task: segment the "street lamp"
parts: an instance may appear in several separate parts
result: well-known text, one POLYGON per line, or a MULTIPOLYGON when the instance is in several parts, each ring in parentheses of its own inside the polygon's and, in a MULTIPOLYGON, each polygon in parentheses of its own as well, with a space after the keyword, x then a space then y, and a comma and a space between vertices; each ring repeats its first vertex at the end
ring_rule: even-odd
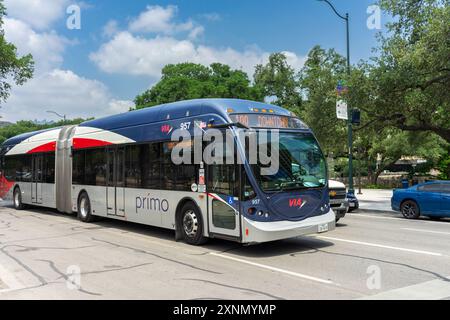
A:
POLYGON ((64 123, 66 122, 66 115, 61 115, 58 113, 54 111, 45 111, 48 113, 54 114, 59 117, 63 119, 64 123))
MULTIPOLYGON (((348 157, 349 161, 349 188, 348 192, 351 194, 354 194, 353 171, 353 128, 352 123, 353 109, 348 105, 348 111, 349 116, 348 123, 348 141, 349 153, 348 157)), ((347 72, 350 77, 351 72, 350 57, 350 47, 349 24, 349 15, 347 12, 345 16, 338 13, 338 12, 331 2, 327 0, 318 0, 316 1, 326 2, 332 9, 337 16, 342 19, 346 21, 347 49, 347 72)))

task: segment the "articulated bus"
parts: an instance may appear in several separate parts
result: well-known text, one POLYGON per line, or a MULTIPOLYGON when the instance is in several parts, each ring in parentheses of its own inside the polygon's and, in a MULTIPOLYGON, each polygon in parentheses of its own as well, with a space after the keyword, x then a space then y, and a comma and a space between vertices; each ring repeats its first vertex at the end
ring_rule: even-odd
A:
MULTIPOLYGON (((230 99, 202 99, 168 104, 85 122, 76 126, 67 126, 19 135, 4 142, 0 149, 1 174, 0 179, 0 198, 12 201, 17 211, 29 206, 54 208, 63 213, 76 213, 82 222, 91 222, 100 217, 111 218, 175 230, 175 238, 196 245, 204 243, 207 238, 221 238, 247 244, 253 244, 324 232, 335 229, 335 215, 329 204, 327 165, 319 145, 311 130, 291 112, 277 106, 250 101, 230 99), (173 149, 177 144, 170 138, 174 130, 181 129, 194 132, 194 128, 202 128, 202 134, 210 128, 232 132, 235 157, 241 157, 241 164, 216 161, 210 165, 202 162, 175 165, 171 156, 173 149), (271 175, 262 175, 261 171, 265 164, 248 162, 249 153, 237 137, 239 132, 270 130, 277 129, 279 138, 279 170, 271 175)), ((206 149, 207 143, 203 142, 201 148, 206 149)))

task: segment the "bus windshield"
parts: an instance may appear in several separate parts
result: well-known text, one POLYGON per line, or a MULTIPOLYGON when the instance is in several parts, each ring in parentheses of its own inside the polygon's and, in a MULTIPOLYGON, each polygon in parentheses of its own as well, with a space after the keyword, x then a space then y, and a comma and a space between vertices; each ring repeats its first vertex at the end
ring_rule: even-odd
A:
MULTIPOLYGON (((285 132, 279 132, 279 169, 275 175, 261 175, 261 168, 265 167, 260 163, 252 165, 252 169, 258 183, 265 192, 279 192, 313 188, 321 188, 326 185, 327 175, 326 163, 324 157, 316 140, 312 134, 285 132)), ((267 150, 271 150, 271 146, 267 145, 267 150)))

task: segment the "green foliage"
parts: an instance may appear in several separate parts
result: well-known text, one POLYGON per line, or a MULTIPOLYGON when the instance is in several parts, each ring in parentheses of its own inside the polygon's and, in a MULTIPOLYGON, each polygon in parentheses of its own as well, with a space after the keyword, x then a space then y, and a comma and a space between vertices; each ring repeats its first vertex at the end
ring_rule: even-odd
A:
POLYGON ((302 105, 302 99, 299 90, 299 86, 295 70, 288 64, 286 56, 282 53, 277 53, 270 55, 269 62, 265 65, 256 65, 255 70, 254 79, 255 87, 261 91, 265 97, 275 97, 273 104, 282 106, 295 113, 299 112, 302 105))
POLYGON ((450 180, 450 150, 448 151, 446 155, 441 158, 437 166, 440 172, 439 179, 446 180, 450 180))
POLYGON ((208 67, 199 64, 189 63, 180 63, 182 64, 168 65, 162 69, 162 79, 154 86, 142 94, 136 97, 135 102, 137 109, 167 103, 185 100, 203 98, 237 98, 262 101, 264 96, 255 88, 250 85, 250 80, 245 72, 238 70, 232 70, 229 66, 217 63, 215 63, 208 67))
POLYGON ((344 152, 346 143, 347 130, 345 121, 338 121, 336 118, 336 87, 339 80, 344 80, 347 78, 346 71, 346 60, 333 50, 325 50, 317 46, 310 51, 304 67, 300 73, 300 85, 303 92, 307 99, 303 103, 303 107, 300 115, 305 122, 312 128, 326 153, 332 152, 336 154, 344 152))
POLYGON ((0 145, 6 140, 15 136, 28 132, 37 131, 51 128, 55 127, 59 127, 67 125, 76 125, 81 123, 86 120, 79 118, 77 119, 70 120, 55 122, 57 123, 45 124, 38 124, 32 121, 18 121, 17 123, 8 125, 0 128, 0 145))
POLYGON ((370 71, 370 75, 372 83, 372 95, 377 98, 375 105, 370 111, 370 116, 386 125, 391 125, 403 130, 422 132, 424 131, 433 132, 450 142, 450 4, 450 0, 380 0, 379 3, 386 12, 394 17, 395 22, 388 25, 389 33, 387 37, 380 37, 379 56, 373 59, 374 63, 370 71))
POLYGON ((17 85, 22 85, 29 79, 32 77, 34 70, 34 63, 31 55, 27 55, 22 57, 18 57, 16 47, 12 44, 7 42, 4 36, 3 25, 3 18, 6 14, 6 10, 3 4, 2 0, 0 0, 0 103, 5 101, 8 97, 12 85, 11 80, 17 85))

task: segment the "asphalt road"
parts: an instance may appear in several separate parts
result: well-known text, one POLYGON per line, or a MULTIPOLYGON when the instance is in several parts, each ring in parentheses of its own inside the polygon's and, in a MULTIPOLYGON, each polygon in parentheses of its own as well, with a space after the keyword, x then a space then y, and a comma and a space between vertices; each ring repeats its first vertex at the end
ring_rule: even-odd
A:
POLYGON ((450 299, 450 221, 437 222, 428 220, 410 221, 391 215, 376 213, 353 214, 343 219, 335 231, 316 236, 304 237, 248 247, 224 241, 213 240, 203 247, 193 247, 173 240, 173 232, 150 227, 107 220, 85 225, 74 217, 43 209, 16 211, 3 203, 0 207, 0 299, 393 299, 450 299))

